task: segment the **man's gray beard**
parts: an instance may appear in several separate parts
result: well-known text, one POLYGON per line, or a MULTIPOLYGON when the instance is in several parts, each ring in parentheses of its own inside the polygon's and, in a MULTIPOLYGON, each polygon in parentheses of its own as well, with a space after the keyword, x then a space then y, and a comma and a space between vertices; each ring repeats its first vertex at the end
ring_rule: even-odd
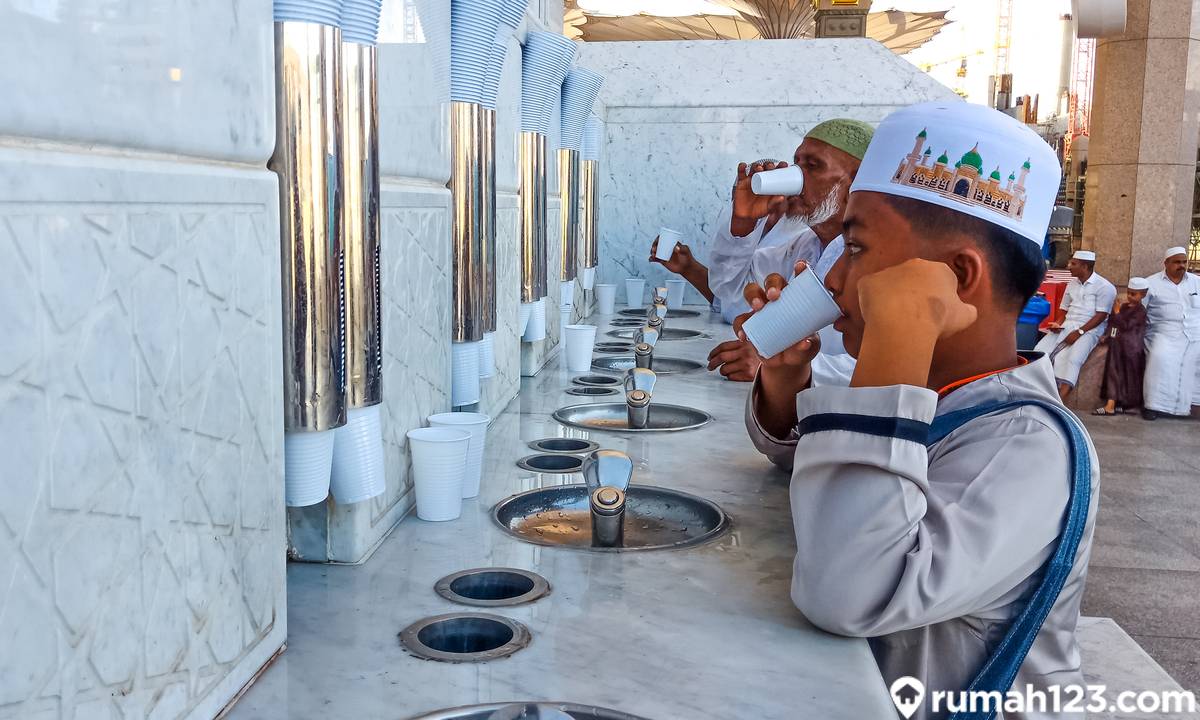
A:
POLYGON ((822 224, 841 214, 843 210, 840 197, 841 193, 842 183, 838 182, 811 213, 788 214, 788 218, 802 222, 809 227, 814 227, 822 224))

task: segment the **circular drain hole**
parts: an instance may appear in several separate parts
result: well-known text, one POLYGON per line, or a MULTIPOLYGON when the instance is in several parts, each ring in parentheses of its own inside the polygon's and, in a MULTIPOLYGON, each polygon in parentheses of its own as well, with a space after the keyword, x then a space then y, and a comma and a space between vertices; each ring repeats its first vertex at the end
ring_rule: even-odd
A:
POLYGON ((614 396, 620 393, 614 388, 604 387, 582 386, 568 388, 565 392, 570 395, 577 396, 614 396))
POLYGON ((436 593, 451 601, 462 604, 487 607, 514 606, 534 601, 549 593, 549 583, 542 576, 528 571, 511 568, 481 568, 458 572, 441 579, 435 586, 436 593))
POLYGON ((508 656, 527 646, 531 639, 528 629, 522 624, 504 617, 479 613, 455 613, 423 619, 402 630, 399 636, 401 644, 411 653, 422 658, 450 663, 483 662, 508 656))
POLYGON ((535 472, 556 473, 568 473, 580 471, 583 463, 582 459, 573 455, 565 454, 541 454, 528 456, 519 460, 516 464, 521 468, 535 472))
POLYGON ((621 380, 612 376, 598 375, 585 375, 576 377, 572 379, 572 383, 587 386, 614 387, 620 384, 621 380))
POLYGON ((591 441, 574 438, 566 438, 556 437, 532 441, 527 445, 532 449, 540 452, 551 453, 565 453, 578 454, 589 453, 599 448, 598 444, 591 441))
POLYGON ((597 342, 594 346, 595 349, 610 351, 630 351, 634 348, 634 343, 616 342, 597 342))

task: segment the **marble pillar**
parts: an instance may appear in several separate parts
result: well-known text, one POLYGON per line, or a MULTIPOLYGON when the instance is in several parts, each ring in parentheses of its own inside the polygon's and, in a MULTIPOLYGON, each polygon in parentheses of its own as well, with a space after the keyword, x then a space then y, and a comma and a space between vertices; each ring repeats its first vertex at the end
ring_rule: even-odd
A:
POLYGON ((1098 42, 1087 172, 1083 246, 1097 250, 1099 272, 1120 285, 1131 276, 1145 275, 1161 269, 1162 250, 1173 245, 1186 245, 1190 237, 1200 115, 1200 0, 1129 0, 1126 34, 1098 42))

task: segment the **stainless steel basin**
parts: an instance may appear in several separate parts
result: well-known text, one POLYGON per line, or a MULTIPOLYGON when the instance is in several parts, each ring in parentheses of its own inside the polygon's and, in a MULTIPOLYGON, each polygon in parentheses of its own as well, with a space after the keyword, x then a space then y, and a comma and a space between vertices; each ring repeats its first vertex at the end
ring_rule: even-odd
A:
POLYGON ((628 406, 623 403, 593 403, 568 406, 555 411, 552 418, 565 425, 590 430, 603 430, 621 432, 667 432, 693 429, 701 427, 711 421, 712 417, 707 413, 696 409, 675 405, 656 403, 651 404, 647 426, 643 428, 630 428, 628 421, 628 406))
MULTIPOLYGON (((667 315, 668 319, 674 318, 678 319, 685 318, 695 318, 701 315, 700 311, 681 309, 669 309, 667 315)), ((622 309, 618 314, 625 317, 644 318, 648 315, 648 308, 636 309, 638 308, 622 309)))
MULTIPOLYGON (((537 705, 559 711, 576 720, 646 720, 645 718, 618 711, 595 706, 558 702, 517 703, 528 706, 537 705)), ((491 704, 467 706, 438 711, 417 717, 411 720, 491 720, 494 715, 503 710, 509 709, 515 703, 495 703, 491 704)), ((538 718, 536 712, 526 711, 525 715, 517 714, 516 717, 538 718)))
POLYGON ((548 487, 520 493, 498 503, 493 510, 493 518, 502 529, 517 538, 533 544, 594 551, 619 551, 672 549, 697 545, 715 539, 728 528, 729 519, 719 506, 702 498, 676 490, 654 486, 631 484, 626 491, 624 541, 621 547, 593 547, 588 488, 583 483, 548 487))
MULTIPOLYGON (((705 367, 702 363, 685 359, 669 357, 662 357, 655 355, 652 362, 652 368, 656 375, 676 374, 698 370, 705 367)), ((632 355, 594 358, 592 365, 593 369, 605 371, 622 373, 637 366, 632 355)))
MULTIPOLYGON (((696 330, 681 328, 668 327, 661 331, 659 341, 681 340, 690 339, 701 337, 708 337, 703 332, 696 330)), ((615 337, 628 340, 632 340, 635 334, 639 328, 612 329, 605 334, 611 337, 615 337)))
POLYGON ((612 327, 626 328, 629 327, 638 328, 645 325, 645 319, 629 318, 615 318, 609 322, 612 327))

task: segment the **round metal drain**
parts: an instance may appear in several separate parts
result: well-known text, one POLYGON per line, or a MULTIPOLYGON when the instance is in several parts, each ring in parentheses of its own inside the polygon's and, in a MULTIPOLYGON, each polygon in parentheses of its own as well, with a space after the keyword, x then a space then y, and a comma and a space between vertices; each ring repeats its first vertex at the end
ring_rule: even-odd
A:
POLYGON ((554 437, 529 442, 528 446, 533 450, 543 453, 555 453, 586 454, 599 449, 599 445, 592 441, 575 438, 554 437))
POLYGON ((603 348, 596 346, 593 350, 594 354, 599 355, 627 355, 631 353, 633 348, 629 347, 615 348, 603 348))
POLYGON ((614 387, 620 385, 622 381, 621 379, 605 375, 596 375, 584 375, 573 378, 571 382, 576 385, 606 387, 614 387))
POLYGON ((422 619, 404 629, 399 635, 402 646, 411 653, 421 658, 449 663, 482 662, 506 657, 527 646, 531 640, 531 635, 523 624, 504 617, 481 613, 454 613, 422 619))
POLYGON ((579 386, 568 388, 565 393, 574 396, 615 396, 620 393, 617 389, 609 387, 579 386))
POLYGON ((612 327, 641 327, 645 324, 644 320, 639 320, 635 318, 617 318, 609 322, 612 327))
POLYGON ((598 342, 594 344, 594 349, 606 351, 619 351, 623 352, 632 351, 634 347, 634 343, 618 342, 598 342))
POLYGON ((515 606, 535 601, 548 594, 550 590, 549 582, 543 577, 530 571, 511 568, 479 568, 459 572, 442 578, 435 586, 435 591, 448 600, 461 604, 485 607, 515 606))
POLYGON ((528 456, 519 460, 516 465, 526 470, 545 473, 569 473, 581 471, 583 462, 582 458, 568 454, 559 453, 557 454, 541 454, 528 456))

